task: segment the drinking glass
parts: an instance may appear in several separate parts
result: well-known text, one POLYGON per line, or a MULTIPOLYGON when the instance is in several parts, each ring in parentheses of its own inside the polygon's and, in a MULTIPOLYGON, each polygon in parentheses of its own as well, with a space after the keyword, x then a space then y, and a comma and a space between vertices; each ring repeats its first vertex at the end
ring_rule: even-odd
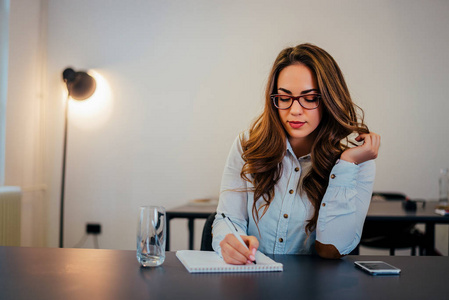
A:
POLYGON ((139 209, 139 213, 137 233, 137 261, 144 267, 152 267, 161 265, 165 259, 166 229, 166 212, 164 207, 160 206, 141 206, 139 209))

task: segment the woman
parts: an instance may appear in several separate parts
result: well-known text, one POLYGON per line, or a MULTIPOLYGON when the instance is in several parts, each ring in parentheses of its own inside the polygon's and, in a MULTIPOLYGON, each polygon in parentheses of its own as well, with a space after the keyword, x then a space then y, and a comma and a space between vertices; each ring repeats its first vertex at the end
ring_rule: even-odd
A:
POLYGON ((343 76, 336 62, 325 50, 310 44, 302 44, 281 51, 274 63, 267 85, 264 111, 256 120, 248 131, 236 139, 231 149, 223 174, 220 198, 216 218, 213 225, 213 248, 227 263, 236 264, 253 263, 257 249, 264 253, 285 254, 316 254, 326 258, 339 258, 349 253, 358 245, 372 193, 375 174, 375 164, 381 137, 369 131, 363 120, 359 120, 356 111, 357 107, 352 101, 343 76), (222 212, 233 221, 247 247, 240 243, 223 220, 222 212), (357 134, 355 141, 350 141, 349 136, 353 133, 357 134))

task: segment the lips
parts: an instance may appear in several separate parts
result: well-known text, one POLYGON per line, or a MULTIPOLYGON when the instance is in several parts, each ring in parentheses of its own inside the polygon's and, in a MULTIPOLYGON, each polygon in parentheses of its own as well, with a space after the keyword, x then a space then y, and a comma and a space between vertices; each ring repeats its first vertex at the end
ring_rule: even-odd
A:
POLYGON ((289 125, 294 129, 297 129, 303 126, 306 122, 294 121, 288 121, 289 125))

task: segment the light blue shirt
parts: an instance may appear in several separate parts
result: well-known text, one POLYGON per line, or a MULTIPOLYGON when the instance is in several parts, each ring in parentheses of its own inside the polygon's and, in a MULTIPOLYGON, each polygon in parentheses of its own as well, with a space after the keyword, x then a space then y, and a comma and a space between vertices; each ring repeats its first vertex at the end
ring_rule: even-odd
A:
MULTIPOLYGON (((301 193, 301 183, 311 166, 310 154, 299 158, 296 157, 288 140, 286 153, 282 161, 282 175, 275 187, 274 197, 267 211, 260 219, 258 225, 259 231, 252 216, 253 195, 250 191, 253 185, 239 177, 244 163, 242 156, 242 149, 239 137, 237 137, 233 144, 224 169, 221 186, 221 190, 216 218, 213 224, 213 248, 221 256, 221 249, 219 244, 230 231, 222 218, 221 213, 229 217, 238 229, 241 235, 254 235, 259 241, 259 251, 268 254, 310 254, 315 253, 315 239, 324 244, 333 244, 341 254, 348 254, 356 247, 360 240, 364 222, 369 206, 372 194, 375 175, 375 161, 371 160, 357 165, 341 160, 337 162, 331 171, 328 186, 320 207, 316 230, 307 237, 305 230, 306 222, 313 217, 313 207, 305 192, 301 193)), ((264 199, 258 199, 257 208, 264 203, 264 199)), ((263 213, 261 208, 259 216, 263 213)))

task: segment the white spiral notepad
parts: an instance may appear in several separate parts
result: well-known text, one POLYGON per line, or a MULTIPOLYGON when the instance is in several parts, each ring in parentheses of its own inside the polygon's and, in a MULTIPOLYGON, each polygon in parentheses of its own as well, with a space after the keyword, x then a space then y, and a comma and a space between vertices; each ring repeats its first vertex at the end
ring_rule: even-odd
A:
POLYGON ((213 251, 182 250, 175 252, 178 258, 190 273, 239 272, 260 272, 283 271, 283 264, 274 261, 262 253, 257 251, 255 256, 257 264, 237 265, 228 264, 213 251))

